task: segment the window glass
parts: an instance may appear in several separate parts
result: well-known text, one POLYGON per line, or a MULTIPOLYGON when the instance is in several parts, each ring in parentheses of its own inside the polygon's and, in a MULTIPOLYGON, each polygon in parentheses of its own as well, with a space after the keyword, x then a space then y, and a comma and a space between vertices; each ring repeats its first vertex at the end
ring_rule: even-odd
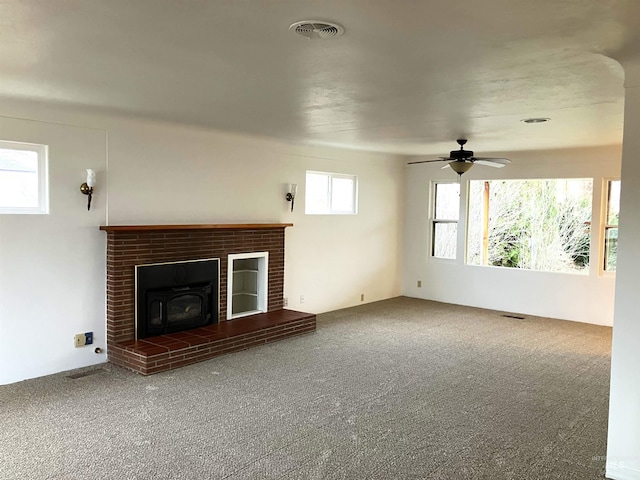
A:
POLYGON ((456 183, 436 183, 435 187, 436 191, 435 204, 435 219, 439 219, 458 220, 459 216, 459 200, 460 184, 456 183))
POLYGON ((45 154, 46 150, 45 146, 0 141, 0 213, 47 213, 46 162, 45 154))
POLYGON ((354 211, 354 180, 351 178, 336 177, 331 179, 332 183, 331 196, 331 211, 350 212, 354 211))
POLYGON ((0 206, 8 208, 38 207, 38 156, 36 152, 24 150, 0 149, 0 206))
POLYGON ((306 176, 306 186, 305 203, 306 213, 322 213, 326 211, 328 207, 328 202, 329 182, 330 178, 327 174, 310 173, 308 172, 306 176))
POLYGON ((607 228, 605 234, 605 245, 604 266, 604 270, 608 272, 615 272, 617 263, 617 254, 618 232, 618 228, 607 228))
POLYGON ((607 214, 607 225, 618 225, 619 216, 620 208, 620 192, 621 184, 620 180, 613 180, 608 182, 608 191, 607 214))
POLYGON ((433 256, 439 258, 456 259, 457 242, 457 223, 436 223, 434 225, 433 238, 434 236, 433 247, 433 256))
POLYGON ((467 242, 467 260, 469 264, 497 266, 555 272, 588 273, 589 268, 593 181, 589 179, 552 179, 548 180, 509 180, 471 181, 469 195, 469 223, 467 242))
POLYGON ((306 178, 305 201, 305 214, 353 214, 357 213, 357 176, 319 172, 306 172, 306 178))
POLYGON ((604 271, 609 272, 616 272, 617 256, 618 230, 620 203, 620 192, 621 184, 620 180, 611 180, 607 182, 607 197, 606 216, 604 228, 604 244, 603 267, 604 271))
POLYGON ((460 203, 460 184, 447 182, 443 183, 434 183, 433 211, 432 212, 432 245, 431 252, 433 257, 449 259, 455 259, 457 248, 457 232, 460 203))

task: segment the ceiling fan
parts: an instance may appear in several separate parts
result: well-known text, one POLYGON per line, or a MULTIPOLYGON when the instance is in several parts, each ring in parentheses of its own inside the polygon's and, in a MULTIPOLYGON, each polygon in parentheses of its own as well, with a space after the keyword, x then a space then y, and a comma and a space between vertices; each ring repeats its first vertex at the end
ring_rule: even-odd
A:
POLYGON ((457 139, 456 141, 460 146, 460 150, 456 150, 450 151, 450 157, 439 157, 439 159, 408 162, 408 164, 414 164, 436 162, 449 162, 443 168, 450 167, 460 176, 469 170, 475 163, 482 165, 500 168, 511 163, 510 159, 502 158, 480 157, 474 157, 474 152, 463 148, 467 141, 466 139, 457 139))

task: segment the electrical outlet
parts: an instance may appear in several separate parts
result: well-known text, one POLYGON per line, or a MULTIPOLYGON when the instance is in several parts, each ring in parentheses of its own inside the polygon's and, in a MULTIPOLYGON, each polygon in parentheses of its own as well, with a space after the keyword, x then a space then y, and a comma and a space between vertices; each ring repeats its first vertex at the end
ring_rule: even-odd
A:
POLYGON ((417 282, 417 287, 420 288, 422 287, 422 282, 423 281, 419 280, 417 282))
POLYGON ((364 301, 364 294, 365 293, 361 294, 361 296, 360 300, 363 301, 364 301))
POLYGON ((93 344, 93 332, 85 332, 87 333, 83 333, 74 335, 74 343, 75 347, 80 347, 93 344))
POLYGON ((286 297, 284 297, 283 302, 283 306, 286 307, 288 306, 288 298, 286 297))
POLYGON ((303 304, 305 300, 304 295, 300 295, 300 302, 298 303, 303 304))

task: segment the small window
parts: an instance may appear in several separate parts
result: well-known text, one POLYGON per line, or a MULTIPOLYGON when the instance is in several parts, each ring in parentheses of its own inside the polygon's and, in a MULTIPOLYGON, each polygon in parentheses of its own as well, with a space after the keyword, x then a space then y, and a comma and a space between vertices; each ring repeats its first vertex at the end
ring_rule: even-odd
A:
POLYGON ((4 141, 0 141, 0 213, 7 214, 48 214, 47 161, 47 146, 41 145, 4 141))
POLYGON ((437 258, 456 259, 457 241, 457 233, 459 214, 460 192, 460 183, 434 183, 434 195, 432 217, 432 256, 437 258))
POLYGON ((317 172, 313 172, 307 171, 306 176, 305 214, 357 214, 357 177, 351 175, 317 172))
POLYGON ((620 205, 620 192, 621 184, 620 180, 610 180, 606 182, 606 217, 604 223, 604 241, 603 270, 606 272, 616 272, 618 233, 618 228, 620 205))

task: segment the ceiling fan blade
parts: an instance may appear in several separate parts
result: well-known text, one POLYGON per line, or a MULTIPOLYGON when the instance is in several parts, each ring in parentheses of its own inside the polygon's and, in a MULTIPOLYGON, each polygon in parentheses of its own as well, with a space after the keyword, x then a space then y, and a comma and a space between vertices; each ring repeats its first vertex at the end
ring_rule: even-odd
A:
POLYGON ((488 161, 497 163, 501 163, 504 165, 510 164, 511 162, 510 160, 506 158, 490 157, 473 157, 476 161, 480 160, 484 161, 488 161))
POLYGON ((451 168, 460 175, 468 170, 475 163, 486 166, 500 168, 511 163, 509 159, 504 158, 484 157, 473 157, 473 151, 463 150, 463 146, 467 141, 463 139, 456 140, 461 148, 450 153, 451 157, 439 157, 439 159, 423 160, 409 162, 406 164, 414 164, 438 162, 447 162, 443 169, 448 167, 453 163, 457 164, 451 168))
POLYGON ((512 162, 508 161, 505 162, 503 161, 507 159, 487 159, 485 160, 475 160, 474 163, 485 166, 488 166, 497 168, 501 168, 510 163, 512 162))
POLYGON ((415 161, 409 162, 406 164, 418 164, 423 163, 440 162, 450 160, 447 158, 441 157, 443 158, 437 159, 429 160, 415 161))

